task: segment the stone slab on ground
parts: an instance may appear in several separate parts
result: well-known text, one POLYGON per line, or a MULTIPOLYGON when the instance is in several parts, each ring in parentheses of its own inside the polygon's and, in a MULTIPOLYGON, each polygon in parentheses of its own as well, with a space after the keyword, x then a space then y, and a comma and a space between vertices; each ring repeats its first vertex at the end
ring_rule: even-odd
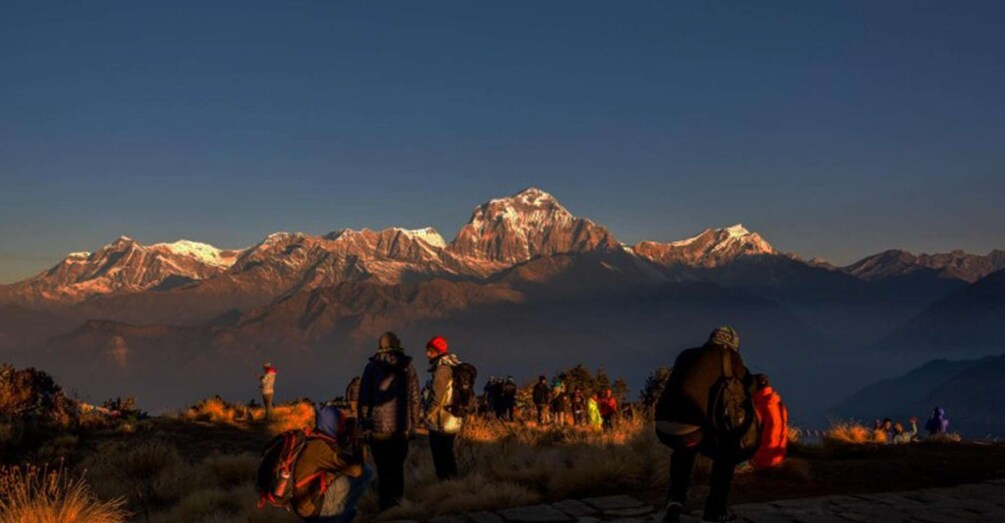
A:
POLYGON ((528 506, 504 509, 497 512, 505 521, 516 523, 556 523, 575 522, 575 518, 549 505, 544 504, 540 505, 528 506))

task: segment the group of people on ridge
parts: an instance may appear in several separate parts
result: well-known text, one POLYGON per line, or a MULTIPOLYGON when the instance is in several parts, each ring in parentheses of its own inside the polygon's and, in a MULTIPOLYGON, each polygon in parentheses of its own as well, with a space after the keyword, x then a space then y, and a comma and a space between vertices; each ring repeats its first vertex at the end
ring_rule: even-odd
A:
MULTIPOLYGON (((908 429, 900 422, 895 422, 890 418, 876 419, 873 427, 875 432, 882 435, 884 441, 888 444, 901 444, 910 443, 919 439, 918 420, 916 416, 909 419, 910 428, 908 429)), ((941 407, 935 407, 932 415, 926 423, 925 428, 928 432, 930 437, 948 433, 949 422, 945 410, 941 407)))
MULTIPOLYGON (((442 480, 457 476, 454 442, 462 427, 463 418, 475 410, 474 396, 470 391, 477 371, 449 351, 446 339, 437 335, 425 345, 431 378, 425 390, 420 392, 418 376, 412 357, 406 354, 398 337, 391 331, 380 336, 376 353, 370 357, 361 377, 351 383, 347 391, 349 413, 331 404, 316 409, 315 428, 299 437, 294 430, 279 436, 266 448, 260 468, 259 491, 264 490, 260 506, 270 501, 275 505, 287 506, 305 521, 315 523, 346 523, 353 520, 357 511, 356 504, 375 476, 367 462, 368 453, 376 468, 377 487, 380 509, 388 509, 400 503, 405 489, 404 468, 411 441, 421 426, 427 429, 437 477, 442 480), (466 396, 470 407, 458 400, 466 396), (282 482, 284 473, 290 483, 282 482), (283 450, 294 446, 296 451, 283 450), (283 471, 284 465, 293 469, 283 471)), ((271 397, 266 400, 266 380, 262 379, 263 398, 271 414, 271 397)), ((273 370, 268 383, 273 388, 275 381, 273 370)))
MULTIPOLYGON (((272 442, 263 455, 259 484, 264 502, 289 506, 306 521, 317 523, 346 523, 356 516, 356 504, 375 475, 367 464, 367 453, 375 464, 379 506, 383 510, 400 504, 405 490, 404 468, 410 441, 421 426, 426 429, 437 476, 441 481, 458 476, 454 444, 466 416, 479 410, 473 387, 476 370, 449 351, 447 341, 440 335, 429 340, 425 346, 431 379, 422 391, 412 357, 406 354, 397 336, 389 331, 380 337, 376 353, 370 358, 360 378, 352 380, 346 392, 349 414, 330 404, 317 409, 315 429, 301 435, 285 433, 272 442), (282 449, 290 446, 299 450, 299 458, 288 458, 282 449), (282 473, 284 462, 294 470, 282 473), (266 455, 279 456, 267 463, 266 455)), ((733 476, 740 464, 756 469, 777 466, 784 460, 787 442, 787 410, 766 375, 750 374, 739 352, 739 335, 726 325, 713 331, 704 345, 680 353, 655 408, 655 430, 661 442, 672 449, 669 492, 664 522, 678 522, 685 511, 692 470, 698 453, 713 459, 711 487, 703 515, 704 521, 731 521, 737 518, 726 509, 733 476)), ((586 398, 578 387, 570 396, 560 375, 551 385, 542 375, 531 393, 539 424, 565 423, 565 414, 570 412, 574 423, 611 427, 619 406, 610 388, 586 398)), ((512 419, 518 390, 511 376, 504 380, 491 379, 485 390, 490 412, 503 419, 512 419)), ((262 375, 262 393, 274 393, 275 369, 262 375)), ((271 396, 265 403, 271 412, 271 396)))

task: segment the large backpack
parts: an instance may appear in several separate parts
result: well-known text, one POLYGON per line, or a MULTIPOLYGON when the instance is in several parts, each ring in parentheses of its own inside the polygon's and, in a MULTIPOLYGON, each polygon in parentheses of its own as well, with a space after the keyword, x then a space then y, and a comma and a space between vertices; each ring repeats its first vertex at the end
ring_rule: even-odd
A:
POLYGON ((720 448, 737 447, 737 461, 748 459, 757 451, 760 437, 760 428, 751 394, 743 382, 734 374, 730 350, 722 350, 722 361, 723 375, 713 391, 712 401, 709 405, 710 410, 709 417, 714 436, 720 443, 720 448))
POLYGON ((450 405, 446 406, 445 410, 455 417, 462 418, 477 412, 477 395, 475 391, 475 381, 477 377, 477 371, 476 367, 469 363, 462 362, 451 367, 453 383, 453 390, 452 399, 450 405))
POLYGON ((296 492, 315 480, 321 481, 322 493, 326 486, 324 474, 318 473, 303 479, 300 483, 296 483, 295 472, 297 461, 310 439, 332 439, 323 434, 313 432, 309 429, 295 429, 281 433, 270 441, 263 450, 257 474, 256 487, 259 496, 258 509, 268 504, 291 511, 292 502, 296 492))

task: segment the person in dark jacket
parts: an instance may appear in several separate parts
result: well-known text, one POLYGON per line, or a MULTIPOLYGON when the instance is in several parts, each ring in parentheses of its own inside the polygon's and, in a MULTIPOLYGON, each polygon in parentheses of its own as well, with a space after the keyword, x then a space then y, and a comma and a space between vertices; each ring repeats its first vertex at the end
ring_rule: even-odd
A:
POLYGON ((449 353, 446 339, 441 336, 436 336, 428 341, 426 347, 426 355, 429 361, 432 376, 431 401, 425 417, 429 432, 429 439, 434 465, 438 479, 443 480, 454 478, 458 473, 454 445, 456 437, 462 427, 463 419, 453 415, 449 408, 452 402, 455 391, 453 367, 461 363, 455 354, 449 353))
POLYGON ((548 414, 548 408, 551 397, 551 390, 547 382, 546 376, 542 375, 533 390, 533 401, 537 410, 538 425, 542 426, 547 422, 548 414))
POLYGON ((944 434, 948 432, 949 421, 946 415, 945 410, 941 407, 936 407, 931 418, 926 423, 925 427, 931 437, 939 434, 944 434))
POLYGON ((355 417, 358 406, 358 402, 361 380, 360 376, 355 376, 350 382, 346 390, 346 400, 349 404, 351 414, 355 417))
POLYGON ((581 388, 577 387, 573 393, 571 400, 571 407, 574 425, 578 426, 586 423, 586 399, 584 396, 581 388))
POLYGON ((350 437, 346 421, 338 407, 328 405, 321 408, 316 412, 316 426, 300 454, 293 472, 293 478, 301 488, 296 489, 292 502, 293 511, 305 521, 311 523, 350 523, 357 513, 357 504, 372 479, 373 473, 366 465, 365 450, 350 437))
POLYGON ((398 504, 404 493, 404 464, 407 457, 409 439, 413 438, 421 420, 420 394, 417 374, 411 358, 405 354, 398 337, 392 332, 386 332, 380 337, 377 353, 371 357, 361 378, 358 410, 359 423, 369 441, 370 448, 377 470, 380 508, 386 509, 398 504))
POLYGON ((512 423, 515 419, 514 413, 516 404, 516 398, 518 390, 515 380, 512 376, 508 376, 505 381, 501 384, 500 391, 500 400, 502 413, 501 418, 512 423))
POLYGON ((727 511, 728 497, 735 468, 741 460, 739 456, 739 441, 716 433, 710 417, 710 399, 724 375, 724 358, 728 358, 734 376, 741 380, 750 395, 756 387, 739 353, 739 337, 731 327, 723 326, 713 331, 705 345, 684 351, 678 356, 656 409, 656 431, 661 441, 673 449, 667 510, 664 521, 677 523, 684 511, 692 471, 697 454, 702 453, 713 459, 711 489, 705 506, 704 521, 733 521, 737 517, 727 511))

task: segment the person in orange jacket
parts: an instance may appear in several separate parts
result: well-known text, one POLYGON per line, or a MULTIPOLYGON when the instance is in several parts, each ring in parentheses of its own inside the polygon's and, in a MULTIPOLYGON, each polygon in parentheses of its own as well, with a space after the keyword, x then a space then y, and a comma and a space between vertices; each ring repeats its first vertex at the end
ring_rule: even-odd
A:
POLYGON ((760 374, 754 377, 757 384, 757 391, 753 397, 755 410, 761 423, 761 432, 760 445, 750 462, 754 469, 764 469, 779 466, 785 458, 788 440, 788 412, 780 396, 771 386, 768 376, 764 374, 760 374))
POLYGON ((613 429, 614 423, 614 419, 618 412, 617 400, 613 395, 613 390, 608 388, 604 391, 603 395, 598 401, 599 408, 602 420, 603 420, 603 429, 606 431, 613 429))

